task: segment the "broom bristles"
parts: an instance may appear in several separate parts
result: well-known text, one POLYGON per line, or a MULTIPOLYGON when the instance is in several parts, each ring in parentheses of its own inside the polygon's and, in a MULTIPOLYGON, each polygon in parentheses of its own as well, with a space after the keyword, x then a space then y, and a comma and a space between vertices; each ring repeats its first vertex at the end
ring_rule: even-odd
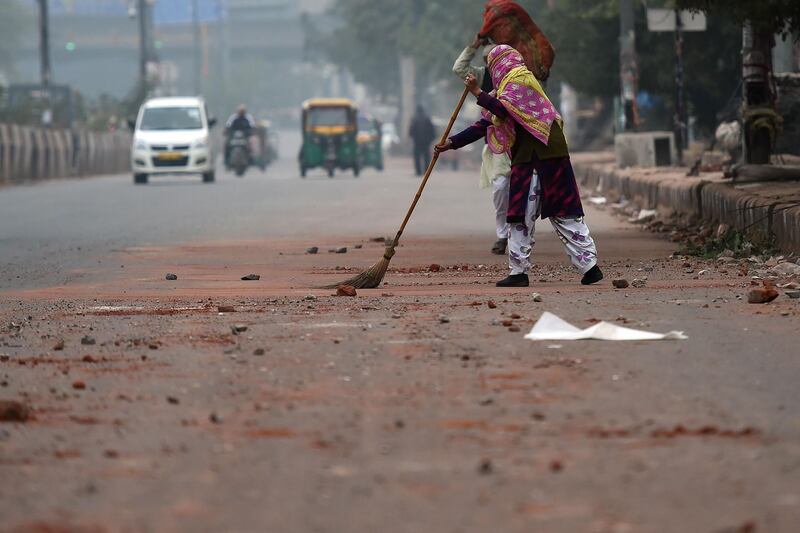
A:
POLYGON ((356 276, 344 281, 337 283, 320 287, 324 289, 333 289, 343 285, 351 286, 357 289, 363 288, 368 289, 377 288, 381 283, 388 269, 389 264, 395 252, 393 245, 388 245, 384 254, 380 261, 356 276))

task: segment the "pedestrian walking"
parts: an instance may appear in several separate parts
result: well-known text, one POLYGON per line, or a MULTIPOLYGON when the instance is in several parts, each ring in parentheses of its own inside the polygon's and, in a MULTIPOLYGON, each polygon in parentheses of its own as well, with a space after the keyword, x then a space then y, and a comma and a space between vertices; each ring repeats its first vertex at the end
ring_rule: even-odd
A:
POLYGON ((488 68, 497 94, 493 96, 481 90, 474 75, 468 75, 465 83, 484 111, 482 119, 434 148, 439 152, 460 148, 485 137, 493 154, 508 153, 512 163, 507 220, 511 227, 508 247, 510 275, 496 284, 500 287, 525 287, 529 285, 530 258, 534 243, 535 222, 538 217, 549 218, 573 265, 583 276, 581 283, 587 285, 599 282, 604 277, 597 263, 597 250, 584 219, 584 214, 566 140, 563 133, 563 121, 534 75, 528 70, 520 53, 509 45, 500 45, 492 49, 488 56, 488 68))
POLYGON ((416 175, 421 176, 427 168, 430 163, 431 155, 431 145, 435 137, 434 125, 422 106, 418 105, 409 128, 409 135, 413 142, 413 155, 416 175))
MULTIPOLYGON (((495 226, 497 239, 491 249, 491 253, 503 256, 506 252, 510 226, 507 221, 507 215, 509 192, 509 176, 511 169, 511 159, 507 153, 495 154, 489 148, 487 142, 483 149, 479 183, 481 188, 492 188, 492 195, 495 212, 495 226)), ((476 36, 472 43, 464 49, 455 62, 452 70, 462 81, 470 74, 474 75, 478 84, 484 92, 492 93, 493 89, 491 76, 487 73, 486 56, 489 52, 487 39, 476 36), (487 52, 483 56, 484 66, 473 66, 472 61, 481 47, 487 52)))

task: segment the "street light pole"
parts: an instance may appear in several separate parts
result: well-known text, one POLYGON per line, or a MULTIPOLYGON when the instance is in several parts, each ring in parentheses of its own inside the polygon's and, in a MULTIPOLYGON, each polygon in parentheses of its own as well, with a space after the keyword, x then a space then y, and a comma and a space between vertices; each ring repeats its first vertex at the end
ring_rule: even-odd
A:
POLYGON ((139 46, 140 50, 139 65, 139 74, 141 90, 140 96, 143 101, 146 98, 148 90, 147 75, 147 64, 149 60, 149 48, 148 44, 149 38, 148 34, 147 13, 147 0, 138 0, 137 8, 139 27, 139 46))
POLYGON ((42 121, 44 125, 49 125, 52 120, 51 100, 50 96, 51 74, 50 52, 49 39, 49 23, 48 0, 38 0, 39 10, 40 57, 41 81, 42 92, 44 97, 45 105, 42 115, 42 121))
POLYGON ((197 96, 202 92, 201 84, 201 61, 199 11, 198 0, 192 0, 192 15, 193 37, 193 66, 194 76, 193 78, 194 92, 197 96))

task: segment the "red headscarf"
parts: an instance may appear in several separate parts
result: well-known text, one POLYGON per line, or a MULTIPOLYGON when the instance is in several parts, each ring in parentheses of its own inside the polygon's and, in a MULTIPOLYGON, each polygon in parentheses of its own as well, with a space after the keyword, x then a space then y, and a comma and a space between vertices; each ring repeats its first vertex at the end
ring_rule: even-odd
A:
POLYGON ((546 81, 549 76, 555 57, 555 52, 553 46, 538 26, 523 8, 513 0, 489 0, 486 5, 483 26, 479 32, 480 36, 490 38, 495 44, 505 44, 509 45, 521 53, 529 70, 541 81, 546 81))

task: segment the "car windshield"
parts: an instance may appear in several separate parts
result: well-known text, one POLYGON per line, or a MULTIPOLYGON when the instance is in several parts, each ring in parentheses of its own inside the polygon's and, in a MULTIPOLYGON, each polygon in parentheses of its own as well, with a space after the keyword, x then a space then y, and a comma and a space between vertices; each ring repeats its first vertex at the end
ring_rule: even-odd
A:
POLYGON ((348 119, 349 109, 345 107, 321 107, 312 109, 309 114, 309 125, 313 127, 316 126, 335 126, 348 125, 349 121, 348 119))
POLYGON ((197 106, 188 106, 186 107, 160 107, 146 108, 139 127, 140 130, 195 130, 203 128, 200 110, 197 106))

